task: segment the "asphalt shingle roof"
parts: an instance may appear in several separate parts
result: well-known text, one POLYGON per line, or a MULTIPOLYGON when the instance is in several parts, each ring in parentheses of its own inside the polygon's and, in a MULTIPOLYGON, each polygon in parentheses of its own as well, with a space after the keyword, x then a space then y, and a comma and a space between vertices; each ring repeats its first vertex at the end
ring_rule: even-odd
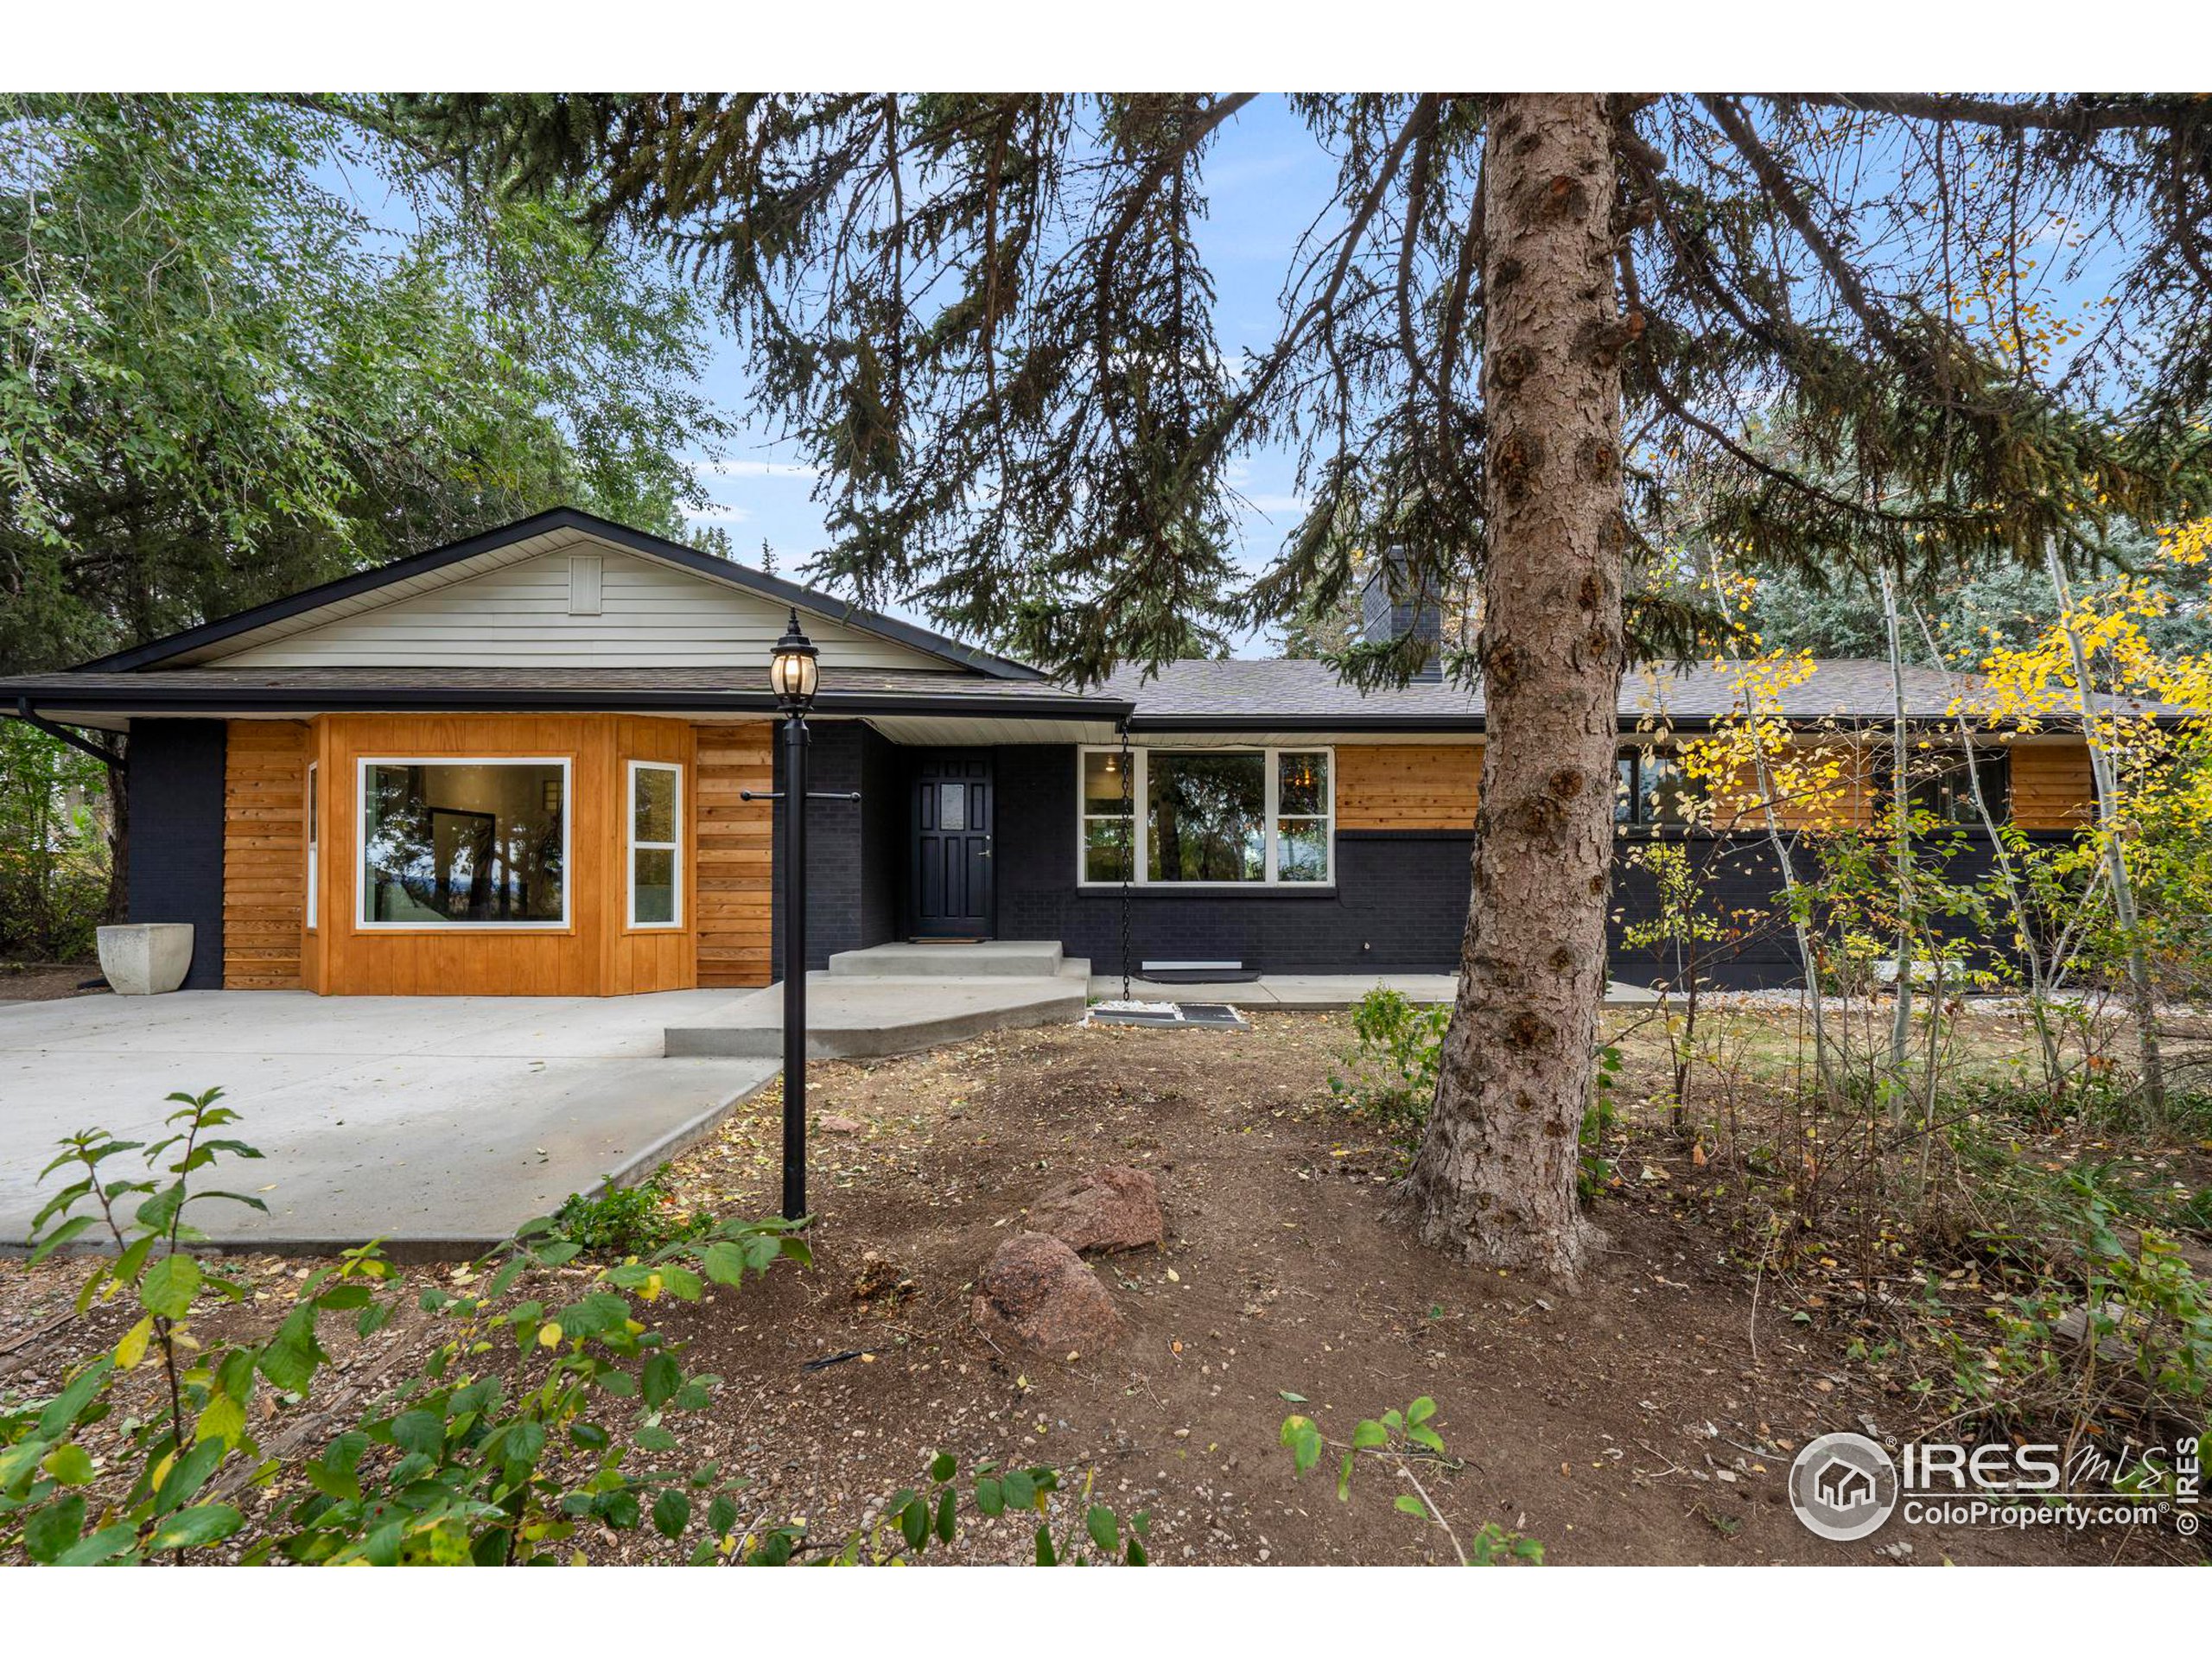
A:
MULTIPOLYGON (((1116 674, 1100 690, 1134 702, 1136 721, 1220 719, 1246 721, 1266 718, 1286 725, 1349 717, 1480 724, 1486 710, 1483 693, 1447 680, 1423 682, 1361 694, 1341 683, 1330 665, 1316 659, 1192 660, 1167 664, 1152 678, 1132 668, 1116 674)), ((1700 722, 1732 712, 1736 699, 1732 676, 1706 664, 1682 668, 1641 664, 1624 675, 1618 704, 1623 721, 1632 723, 1649 715, 1663 715, 1677 721, 1700 722)), ((1787 718, 1887 720, 1894 711, 1890 666, 1885 659, 1821 659, 1813 676, 1782 694, 1782 712, 1787 718)), ((1904 673, 1907 715, 1918 719, 1947 716, 1954 697, 1986 683, 1979 675, 1947 676, 1930 668, 1907 668, 1904 673)), ((2162 705, 2131 705, 2155 712, 2162 705)))

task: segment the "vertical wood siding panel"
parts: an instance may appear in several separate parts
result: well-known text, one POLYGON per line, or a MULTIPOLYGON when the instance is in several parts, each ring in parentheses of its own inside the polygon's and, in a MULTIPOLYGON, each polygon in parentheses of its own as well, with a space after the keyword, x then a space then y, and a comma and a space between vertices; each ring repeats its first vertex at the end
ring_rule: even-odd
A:
POLYGON ((313 734, 307 723, 289 721, 234 721, 228 723, 226 758, 224 860, 224 985, 226 989, 295 989, 302 988, 302 948, 306 899, 305 775, 313 734))
POLYGON ((696 910, 696 983, 702 988, 765 986, 771 980, 772 807, 766 802, 746 803, 739 798, 741 791, 773 789, 772 722, 758 722, 697 728, 693 779, 696 797, 690 814, 695 825, 694 897, 696 910))

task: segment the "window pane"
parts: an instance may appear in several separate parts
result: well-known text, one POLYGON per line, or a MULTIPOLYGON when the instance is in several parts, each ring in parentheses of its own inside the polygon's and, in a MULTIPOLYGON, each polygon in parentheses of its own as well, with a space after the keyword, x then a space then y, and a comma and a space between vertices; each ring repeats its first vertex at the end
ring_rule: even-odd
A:
POLYGON ((1147 797, 1148 879, 1156 881, 1260 881, 1264 880, 1265 756, 1262 754, 1180 754, 1154 752, 1149 759, 1147 797))
MULTIPOLYGON (((1084 813, 1120 815, 1133 811, 1133 802, 1125 803, 1122 756, 1116 752, 1091 752, 1084 755, 1084 813)), ((1127 785, 1133 791, 1135 785, 1132 779, 1127 785)), ((1133 753, 1129 764, 1135 764, 1133 753)))
POLYGON ((1675 759, 1661 756, 1645 760, 1642 765, 1643 816, 1639 821, 1650 823, 1677 824, 1689 823, 1695 798, 1694 784, 1675 759))
POLYGON ((1636 758, 1632 755, 1620 755, 1617 760, 1617 781, 1614 817, 1618 823, 1637 823, 1636 791, 1636 758))
POLYGON ((677 773, 672 769, 641 766, 633 770, 632 838, 636 842, 671 843, 677 840, 675 820, 677 773))
POLYGON ((1329 810, 1328 755, 1325 753, 1279 754, 1279 811, 1285 814, 1325 815, 1329 810))
POLYGON ((676 920, 675 853, 672 849, 640 849, 632 851, 632 921, 639 925, 671 924, 676 920))
POLYGON ((1084 880, 1120 882, 1129 876, 1130 820, 1124 818, 1093 818, 1084 821, 1084 880))
POLYGON ((947 832, 965 832, 966 828, 968 786, 961 782, 940 784, 938 830, 947 832))
POLYGON ((365 916, 372 922, 418 924, 556 922, 563 919, 563 820, 560 766, 548 763, 377 764, 365 766, 363 885, 365 916))
POLYGON ((1323 818, 1279 818, 1277 822, 1277 872, 1279 880, 1316 882, 1327 880, 1327 821, 1323 818))

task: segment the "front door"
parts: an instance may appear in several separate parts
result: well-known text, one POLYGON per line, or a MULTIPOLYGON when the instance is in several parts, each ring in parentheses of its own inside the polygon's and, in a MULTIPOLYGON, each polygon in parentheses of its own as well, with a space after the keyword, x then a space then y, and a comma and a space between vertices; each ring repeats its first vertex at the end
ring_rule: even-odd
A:
POLYGON ((909 887, 912 936, 918 938, 991 938, 994 929, 992 757, 988 750, 926 750, 916 752, 912 796, 912 857, 909 887))

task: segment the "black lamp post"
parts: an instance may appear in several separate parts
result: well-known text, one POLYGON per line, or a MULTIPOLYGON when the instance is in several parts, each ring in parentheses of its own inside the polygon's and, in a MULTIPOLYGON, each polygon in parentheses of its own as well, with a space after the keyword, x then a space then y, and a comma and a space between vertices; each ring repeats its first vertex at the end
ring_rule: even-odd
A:
POLYGON ((805 823, 809 731, 804 719, 818 688, 817 651, 802 630, 794 607, 785 635, 772 646, 769 680, 784 718, 782 737, 785 764, 781 798, 785 824, 783 917, 784 1034, 782 1213, 794 1220, 805 1214, 806 1065, 805 823))

